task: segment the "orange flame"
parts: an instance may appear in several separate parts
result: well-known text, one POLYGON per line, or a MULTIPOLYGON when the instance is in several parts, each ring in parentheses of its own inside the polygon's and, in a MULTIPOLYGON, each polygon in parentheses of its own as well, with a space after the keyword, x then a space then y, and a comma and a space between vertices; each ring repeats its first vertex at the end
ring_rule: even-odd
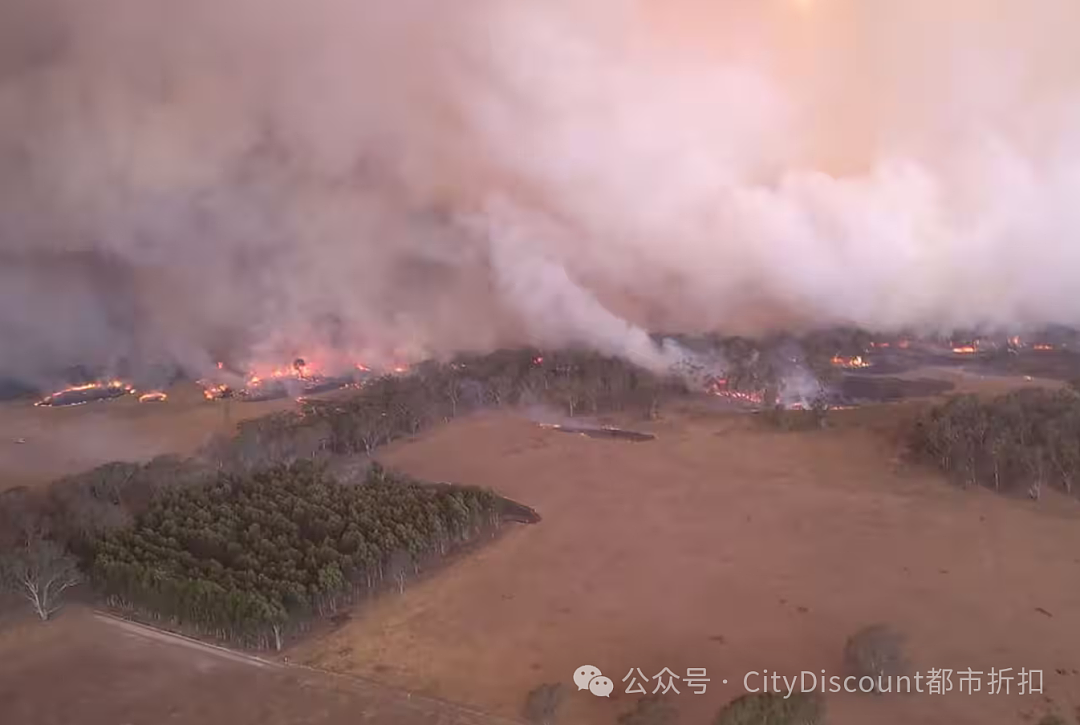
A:
POLYGON ((57 397, 68 393, 95 390, 103 390, 107 389, 122 390, 128 394, 136 392, 133 386, 116 379, 110 381, 89 383, 65 388, 48 395, 36 403, 37 406, 47 405, 51 405, 57 397))
POLYGON ((952 353, 959 355, 969 355, 977 353, 977 347, 970 345, 965 345, 963 346, 957 346, 952 348, 952 353))
POLYGON ((156 402, 163 402, 167 401, 168 397, 167 393, 160 391, 150 391, 139 396, 139 403, 156 402))
POLYGON ((1053 345, 1047 344, 1037 344, 1033 346, 1033 350, 1040 351, 1052 351, 1055 349, 1053 345))
POLYGON ((868 361, 864 360, 862 356, 847 356, 835 355, 831 361, 834 366, 846 368, 865 368, 871 365, 868 361))
POLYGON ((228 386, 224 384, 212 384, 205 381, 199 381, 199 384, 204 388, 203 392, 204 396, 207 400, 216 400, 225 397, 230 390, 228 386))

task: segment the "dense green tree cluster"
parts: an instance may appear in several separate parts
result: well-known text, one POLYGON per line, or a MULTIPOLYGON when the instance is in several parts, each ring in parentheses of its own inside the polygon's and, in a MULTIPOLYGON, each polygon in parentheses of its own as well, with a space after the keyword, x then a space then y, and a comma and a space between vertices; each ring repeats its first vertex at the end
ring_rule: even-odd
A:
POLYGON ((257 644, 280 643, 282 632, 311 616, 332 614, 343 602, 389 578, 401 584, 427 557, 436 557, 498 522, 498 497, 486 490, 445 486, 433 487, 391 475, 375 465, 362 485, 340 485, 315 464, 301 463, 244 476, 222 474, 212 483, 164 491, 131 527, 107 532, 96 545, 92 573, 96 585, 115 602, 165 616, 224 638, 257 644))
POLYGON ((1052 391, 1032 388, 1020 390, 987 401, 972 395, 958 396, 930 410, 915 424, 910 444, 917 455, 932 462, 965 484, 986 486, 1000 491, 1023 490, 1037 499, 1044 485, 1054 485, 1072 494, 1074 483, 1080 474, 1080 396, 1070 390, 1052 391))

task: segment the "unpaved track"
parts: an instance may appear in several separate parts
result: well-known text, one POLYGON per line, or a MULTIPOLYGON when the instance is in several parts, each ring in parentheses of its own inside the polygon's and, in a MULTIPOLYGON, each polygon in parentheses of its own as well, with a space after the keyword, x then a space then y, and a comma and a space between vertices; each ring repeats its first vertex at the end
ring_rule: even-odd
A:
POLYGON ((47 624, 29 620, 0 629, 0 723, 18 725, 226 725, 354 725, 365 722, 397 725, 516 725, 513 721, 488 715, 436 699, 421 697, 363 680, 272 662, 73 606, 47 624))
POLYGON ((95 611, 93 616, 98 620, 116 628, 125 633, 178 646, 187 647, 208 654, 229 660, 262 668, 269 667, 281 667, 281 663, 273 662, 218 646, 205 643, 195 639, 182 635, 123 619, 104 612, 95 611))

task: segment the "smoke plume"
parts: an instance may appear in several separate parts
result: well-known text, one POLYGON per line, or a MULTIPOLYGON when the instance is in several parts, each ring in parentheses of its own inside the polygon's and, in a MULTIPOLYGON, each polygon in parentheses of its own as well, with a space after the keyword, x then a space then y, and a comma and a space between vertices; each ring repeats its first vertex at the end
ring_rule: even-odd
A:
POLYGON ((5 0, 0 22, 0 374, 38 381, 74 364, 126 369, 138 377, 178 369, 197 375, 224 357, 236 364, 321 355, 328 363, 377 362, 515 343, 584 344, 656 367, 670 361, 646 330, 758 332, 846 323, 872 328, 1080 324, 1080 297, 1072 293, 1080 255, 1080 113, 1080 5, 1070 0, 556 0, 536 4, 512 0, 276 0, 95 0, 5 0))

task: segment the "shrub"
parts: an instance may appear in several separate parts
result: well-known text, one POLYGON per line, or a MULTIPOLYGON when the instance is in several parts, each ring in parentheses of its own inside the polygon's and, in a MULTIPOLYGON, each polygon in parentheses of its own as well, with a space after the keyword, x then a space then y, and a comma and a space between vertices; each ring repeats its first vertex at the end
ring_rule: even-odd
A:
POLYGON ((617 722, 621 725, 673 725, 678 719, 678 710, 660 696, 650 695, 638 700, 633 709, 619 716, 617 722))
POLYGON ((1038 721, 1038 725, 1067 725, 1066 720, 1059 715, 1052 713, 1046 715, 1038 721))
POLYGON ((894 677, 902 674, 906 667, 902 649, 903 637, 885 624, 877 624, 863 628, 850 637, 845 645, 843 656, 845 669, 848 675, 860 678, 871 677, 875 679, 875 692, 877 689, 876 681, 880 677, 894 677))
POLYGON ((560 683, 541 684, 528 693, 523 710, 524 717, 530 723, 537 725, 551 725, 556 722, 558 711, 565 696, 565 687, 560 683))
POLYGON ((714 725, 825 725, 825 706, 823 698, 817 693, 796 693, 788 697, 774 693, 756 693, 742 696, 731 702, 720 711, 714 721, 714 725))

